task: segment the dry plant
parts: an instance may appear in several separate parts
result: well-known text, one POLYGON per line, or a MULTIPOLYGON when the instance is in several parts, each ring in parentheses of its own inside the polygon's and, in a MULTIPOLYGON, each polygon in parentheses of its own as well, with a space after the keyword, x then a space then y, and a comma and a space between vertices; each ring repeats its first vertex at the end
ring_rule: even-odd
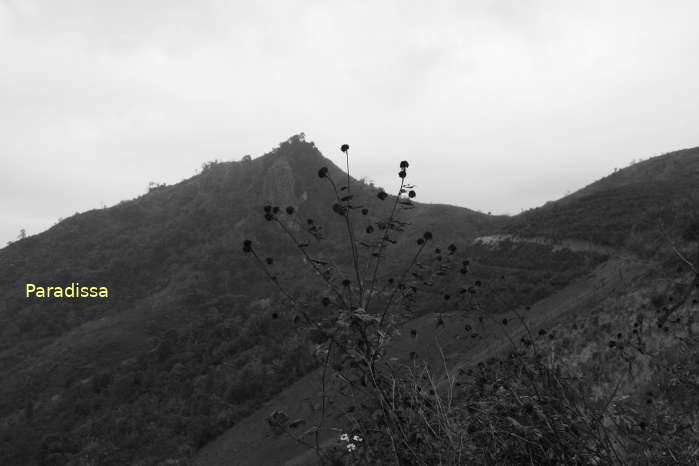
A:
POLYGON ((456 244, 435 248, 428 258, 428 248, 436 241, 428 230, 415 239, 414 251, 406 253, 407 242, 398 240, 409 225, 404 215, 414 207, 415 187, 407 182, 408 161, 400 162, 398 175, 401 182, 394 197, 381 190, 375 196, 389 204, 381 220, 355 197, 362 192, 350 176, 349 145, 340 147, 346 158, 347 176, 345 184, 333 179, 327 167, 318 169, 318 178, 329 186, 334 199, 330 208, 344 225, 349 259, 339 263, 312 250, 315 245, 326 240, 323 227, 314 219, 303 217, 295 207, 263 206, 264 219, 277 225, 325 291, 319 302, 311 302, 288 289, 273 268, 274 258, 266 258, 251 240, 244 240, 243 251, 254 259, 286 301, 295 322, 315 338, 320 369, 320 418, 306 434, 294 434, 299 420, 290 422, 285 413, 275 412, 267 419, 276 432, 285 432, 316 452, 320 464, 495 465, 594 465, 641 464, 629 431, 641 424, 633 419, 634 412, 618 402, 618 392, 625 379, 623 374, 605 397, 593 397, 590 384, 568 374, 550 347, 545 330, 534 335, 518 313, 518 320, 527 333, 517 343, 510 330, 513 323, 487 316, 499 324, 512 347, 505 358, 494 358, 454 374, 442 354, 443 368, 437 373, 415 353, 405 360, 388 356, 387 345, 397 333, 399 323, 409 318, 422 295, 436 312, 448 306, 483 315, 477 299, 480 281, 471 286, 458 286, 469 273, 469 261, 458 257, 456 244), (323 429, 327 429, 329 396, 335 406, 341 406, 346 427, 333 445, 323 441, 323 429), (330 378, 339 381, 339 388, 330 390, 330 378), (391 257, 391 248, 398 249, 391 257))

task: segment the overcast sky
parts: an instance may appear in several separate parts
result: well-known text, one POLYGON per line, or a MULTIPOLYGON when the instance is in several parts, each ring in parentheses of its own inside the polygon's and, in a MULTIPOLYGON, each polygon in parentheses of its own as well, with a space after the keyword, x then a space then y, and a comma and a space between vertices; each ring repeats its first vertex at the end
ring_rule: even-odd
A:
POLYGON ((341 163, 338 146, 349 142, 356 177, 366 176, 387 189, 395 184, 397 163, 404 158, 411 162, 411 181, 419 185, 419 201, 451 203, 494 213, 516 213, 577 189, 632 161, 699 144, 699 1, 484 0, 430 1, 317 1, 101 0, 0 0, 0 245, 15 238, 21 228, 34 235, 75 212, 112 204, 145 193, 149 181, 174 183, 193 175, 203 162, 214 159, 236 160, 245 154, 260 155, 301 130, 330 158, 341 163))

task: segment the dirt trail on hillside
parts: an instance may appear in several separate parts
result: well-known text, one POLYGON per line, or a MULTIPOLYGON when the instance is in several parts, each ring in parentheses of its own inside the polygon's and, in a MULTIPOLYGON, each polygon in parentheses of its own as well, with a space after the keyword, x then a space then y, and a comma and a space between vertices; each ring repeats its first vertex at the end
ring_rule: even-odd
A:
MULTIPOLYGON (((306 419, 305 425, 298 429, 298 435, 310 428, 318 417, 320 371, 315 371, 298 381, 255 412, 200 450, 194 459, 196 466, 264 465, 317 465, 316 452, 286 435, 274 435, 267 426, 266 417, 276 409, 284 410, 290 420, 306 419)), ((427 315, 405 324, 401 335, 391 343, 391 354, 406 360, 413 350, 436 370, 443 366, 441 351, 445 355, 447 364, 451 371, 469 367, 508 350, 511 346, 505 332, 516 342, 528 332, 519 322, 515 312, 498 314, 497 321, 487 318, 481 323, 475 314, 451 313, 443 316, 445 326, 437 326, 437 315, 427 315), (507 327, 500 324, 503 317, 508 319, 507 327), (410 336, 412 329, 418 333, 416 339, 410 336), (473 328, 467 333, 464 328, 467 323, 473 328)), ((588 274, 556 293, 536 303, 528 310, 518 311, 534 334, 541 328, 549 329, 558 324, 572 321, 575 314, 584 313, 618 290, 626 288, 646 270, 646 264, 630 255, 623 254, 613 257, 588 274)), ((323 446, 331 446, 343 431, 340 405, 328 406, 328 414, 319 438, 323 446)), ((313 444, 313 435, 304 438, 313 444)))
POLYGON ((546 237, 524 237, 507 234, 499 234, 495 235, 483 236, 474 239, 472 243, 479 243, 485 245, 495 246, 502 242, 510 241, 516 243, 531 243, 551 247, 554 252, 567 249, 573 252, 594 253, 614 257, 619 257, 634 258, 635 256, 632 252, 609 246, 583 240, 569 239, 554 240, 546 237))

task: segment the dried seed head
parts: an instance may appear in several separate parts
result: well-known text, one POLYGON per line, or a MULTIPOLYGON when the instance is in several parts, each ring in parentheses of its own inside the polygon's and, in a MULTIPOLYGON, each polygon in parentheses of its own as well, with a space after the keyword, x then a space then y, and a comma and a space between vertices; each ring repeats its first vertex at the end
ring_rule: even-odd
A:
POLYGON ((339 215, 343 215, 344 216, 347 212, 347 207, 341 204, 338 203, 334 203, 332 207, 333 211, 339 215))

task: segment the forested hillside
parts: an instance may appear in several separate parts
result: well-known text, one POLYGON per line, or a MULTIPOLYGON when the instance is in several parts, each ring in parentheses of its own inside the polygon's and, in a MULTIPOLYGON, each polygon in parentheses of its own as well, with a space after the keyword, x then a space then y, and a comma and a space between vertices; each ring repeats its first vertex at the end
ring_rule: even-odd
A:
MULTIPOLYGON (((263 272, 253 266, 240 249, 245 238, 260 246, 260 253, 291 292, 317 304, 307 310, 312 316, 327 313, 323 299, 328 291, 312 282, 296 245, 279 232, 278 225, 265 219, 266 209, 277 209, 280 223, 304 241, 315 255, 345 271, 351 266, 344 247, 347 233, 333 207, 334 195, 318 173, 324 166, 339 185, 348 176, 299 134, 259 158, 206 165, 201 174, 172 186, 158 186, 138 198, 107 208, 74 215, 41 234, 19 240, 0 251, 0 464, 157 464, 168 459, 182 461, 319 365, 314 334, 299 326, 263 272), (103 300, 25 298, 24 284, 67 285, 72 282, 109 287, 110 298, 103 300)), ((387 274, 404 266, 423 231, 432 232, 434 243, 424 257, 425 266, 438 267, 448 246, 454 244, 467 271, 448 285, 476 294, 489 316, 532 305, 585 277, 610 257, 606 253, 555 248, 533 242, 502 242, 495 247, 472 240, 505 232, 522 237, 573 238, 620 248, 635 248, 634 238, 651 236, 665 253, 657 219, 673 239, 690 220, 684 199, 696 188, 699 151, 689 150, 631 167, 564 199, 515 217, 491 216, 455 206, 420 204, 420 191, 405 215, 404 233, 386 256, 387 274)), ((382 189, 351 179, 351 190, 358 203, 354 233, 359 243, 375 235, 392 201, 393 187, 382 189)), ((439 287, 413 306, 405 321, 436 312, 459 312, 459 306, 439 287)))

